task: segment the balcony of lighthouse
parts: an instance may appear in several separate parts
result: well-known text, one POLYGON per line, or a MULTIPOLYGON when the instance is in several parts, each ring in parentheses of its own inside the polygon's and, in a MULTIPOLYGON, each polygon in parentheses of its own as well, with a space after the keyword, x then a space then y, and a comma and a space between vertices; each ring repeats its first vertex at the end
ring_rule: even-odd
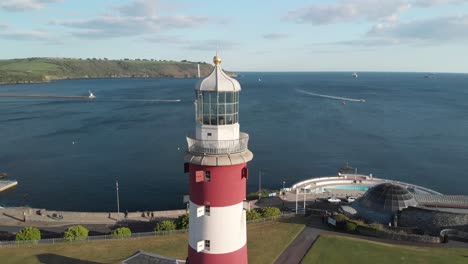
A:
POLYGON ((188 149, 188 153, 207 155, 222 155, 235 154, 244 152, 248 150, 248 142, 249 138, 248 134, 240 132, 239 135, 239 139, 231 140, 203 140, 197 139, 193 136, 187 137, 188 149))

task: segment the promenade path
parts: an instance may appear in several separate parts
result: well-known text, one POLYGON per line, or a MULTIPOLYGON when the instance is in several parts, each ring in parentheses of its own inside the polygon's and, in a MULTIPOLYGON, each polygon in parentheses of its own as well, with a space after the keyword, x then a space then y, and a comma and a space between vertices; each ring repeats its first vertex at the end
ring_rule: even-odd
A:
POLYGON ((126 218, 124 213, 117 214, 117 212, 80 212, 60 211, 50 210, 19 207, 12 207, 8 208, 0 208, 0 226, 10 226, 21 227, 26 226, 45 227, 64 226, 78 224, 105 225, 112 225, 117 224, 120 222, 144 222, 157 221, 167 219, 174 219, 181 215, 185 214, 186 210, 153 211, 143 212, 129 212, 126 218))

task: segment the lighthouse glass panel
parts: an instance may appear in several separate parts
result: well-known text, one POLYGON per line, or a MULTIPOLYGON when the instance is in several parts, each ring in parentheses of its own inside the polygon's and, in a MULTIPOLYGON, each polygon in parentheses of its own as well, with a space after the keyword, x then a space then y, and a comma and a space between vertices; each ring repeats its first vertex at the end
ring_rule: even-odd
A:
POLYGON ((230 125, 238 122, 238 116, 239 92, 212 92, 198 91, 196 94, 196 100, 195 104, 196 112, 196 121, 203 124, 208 125, 230 125))

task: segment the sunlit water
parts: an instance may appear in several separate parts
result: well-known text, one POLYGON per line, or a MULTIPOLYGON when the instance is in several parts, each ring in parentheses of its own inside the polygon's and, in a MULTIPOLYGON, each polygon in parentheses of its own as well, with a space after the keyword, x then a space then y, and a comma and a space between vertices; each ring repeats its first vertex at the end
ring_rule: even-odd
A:
MULTIPOLYGON (((249 192, 258 189, 258 172, 262 170, 262 188, 280 188, 284 179, 288 185, 305 178, 332 175, 347 162, 363 173, 372 173, 376 176, 418 184, 447 194, 467 194, 468 176, 468 75, 452 74, 436 74, 433 79, 417 73, 360 73, 358 78, 352 78, 351 73, 242 73, 238 79, 242 85, 240 122, 241 130, 250 134, 249 147, 254 154, 254 160, 250 163, 249 192), (336 97, 365 99, 366 102, 343 101, 309 95, 297 90, 336 97)), ((188 191, 187 175, 183 174, 183 153, 186 148, 185 136, 194 128, 193 89, 197 79, 90 79, 86 80, 68 80, 42 84, 20 85, 0 85, 0 93, 33 93, 75 95, 86 95, 89 89, 98 97, 94 100, 62 99, 0 98, 0 172, 6 172, 20 183, 17 187, 0 194, 0 205, 27 205, 40 208, 71 210, 109 211, 116 210, 115 180, 119 180, 120 210, 157 210, 183 208, 182 198, 188 191)))

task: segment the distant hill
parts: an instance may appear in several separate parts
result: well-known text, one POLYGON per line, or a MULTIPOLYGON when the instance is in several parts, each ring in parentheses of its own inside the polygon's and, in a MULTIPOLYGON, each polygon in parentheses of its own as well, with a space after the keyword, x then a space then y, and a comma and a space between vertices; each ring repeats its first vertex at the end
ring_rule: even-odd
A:
POLYGON ((201 76, 207 76, 211 71, 213 66, 203 62, 195 62, 185 61, 178 62, 174 61, 138 60, 131 60, 127 59, 121 60, 93 59, 49 58, 28 58, 24 59, 0 60, 0 83, 24 83, 45 82, 63 79, 86 78, 121 78, 144 77, 163 77, 188 78, 197 76, 197 64, 200 63, 201 76))

